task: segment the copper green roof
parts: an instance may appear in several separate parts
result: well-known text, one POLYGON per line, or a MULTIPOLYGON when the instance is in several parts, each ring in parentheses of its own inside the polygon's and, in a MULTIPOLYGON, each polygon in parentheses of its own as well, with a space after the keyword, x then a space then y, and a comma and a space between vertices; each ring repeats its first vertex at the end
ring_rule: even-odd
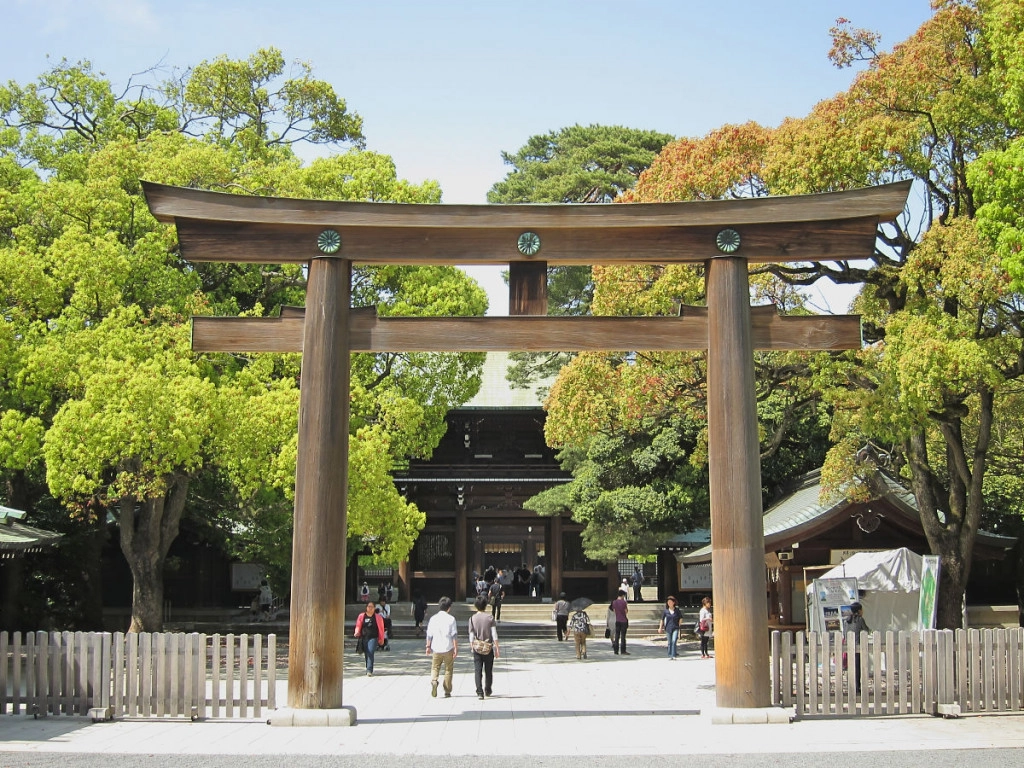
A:
POLYGON ((17 554, 38 551, 44 547, 54 544, 61 536, 61 534, 35 528, 19 521, 25 518, 26 512, 0 506, 0 557, 11 557, 17 554))
MULTIPOLYGON (((788 544, 790 539, 800 536, 804 530, 818 525, 829 517, 842 513, 850 506, 851 502, 841 494, 823 503, 820 468, 801 477, 791 492, 769 508, 763 517, 764 535, 766 551, 776 548, 780 542, 788 544)), ((880 471, 877 475, 881 485, 877 498, 883 498, 910 520, 920 524, 918 507, 914 495, 886 472, 880 471)), ((1014 538, 978 530, 977 542, 999 548, 1008 548, 1014 545, 1014 538)), ((692 564, 710 561, 712 548, 708 545, 682 556, 682 562, 692 564)))

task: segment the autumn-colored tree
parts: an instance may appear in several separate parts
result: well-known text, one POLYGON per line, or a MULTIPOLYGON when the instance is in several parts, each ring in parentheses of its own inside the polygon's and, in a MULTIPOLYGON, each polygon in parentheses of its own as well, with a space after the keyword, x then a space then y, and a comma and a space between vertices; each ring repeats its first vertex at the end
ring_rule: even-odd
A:
POLYGON ((972 168, 981 154, 1005 148, 1016 129, 1002 97, 1002 83, 1012 80, 994 64, 993 51, 1002 49, 995 36, 1008 17, 1019 16, 1021 3, 949 2, 938 3, 936 12, 914 35, 888 52, 879 51, 878 38, 841 20, 834 30, 833 60, 840 65, 862 60, 868 65, 847 91, 816 106, 808 118, 789 120, 777 130, 766 173, 772 193, 810 192, 863 186, 906 177, 918 181, 910 209, 896 224, 882 228, 872 260, 865 265, 846 263, 780 267, 772 271, 796 284, 825 277, 839 283, 865 283, 858 305, 865 318, 866 349, 824 368, 828 397, 837 409, 826 477, 834 488, 848 491, 861 473, 853 458, 867 440, 884 443, 894 469, 914 492, 930 548, 943 559, 938 622, 941 627, 961 626, 964 589, 971 569, 973 546, 991 478, 989 457, 1004 401, 1023 372, 1019 300, 990 242, 1006 236, 990 229, 985 240, 976 227, 980 184, 972 168))

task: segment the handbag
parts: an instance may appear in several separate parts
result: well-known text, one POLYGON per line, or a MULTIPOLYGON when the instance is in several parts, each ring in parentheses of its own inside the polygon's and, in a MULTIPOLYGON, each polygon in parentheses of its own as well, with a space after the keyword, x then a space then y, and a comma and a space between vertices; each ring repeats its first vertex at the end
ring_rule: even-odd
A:
POLYGON ((551 620, 553 621, 557 621, 557 609, 552 609, 551 616, 551 620))
POLYGON ((361 636, 356 639, 356 653, 365 653, 365 644, 363 639, 361 636))
POLYGON ((491 639, 480 639, 477 628, 473 624, 471 618, 470 622, 473 632, 476 636, 471 642, 471 648, 473 652, 482 655, 490 655, 493 651, 493 644, 491 639))
POLYGON ((705 618, 705 620, 700 620, 698 626, 698 630, 701 632, 707 632, 709 628, 708 622, 705 618))

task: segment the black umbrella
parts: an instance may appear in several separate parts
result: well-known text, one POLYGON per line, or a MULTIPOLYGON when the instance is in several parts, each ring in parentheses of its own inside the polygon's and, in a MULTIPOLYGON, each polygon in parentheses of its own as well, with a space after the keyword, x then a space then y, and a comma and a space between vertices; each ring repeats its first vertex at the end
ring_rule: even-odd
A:
POLYGON ((594 604, 594 601, 586 597, 581 597, 571 601, 571 607, 576 611, 582 611, 594 604))

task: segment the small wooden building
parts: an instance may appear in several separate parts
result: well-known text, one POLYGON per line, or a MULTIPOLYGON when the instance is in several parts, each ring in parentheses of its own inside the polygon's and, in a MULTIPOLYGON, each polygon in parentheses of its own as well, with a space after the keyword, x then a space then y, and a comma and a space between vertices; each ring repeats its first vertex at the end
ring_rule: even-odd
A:
MULTIPOLYGON (((878 473, 879 494, 869 502, 855 502, 845 499, 822 503, 820 469, 799 478, 790 492, 769 508, 764 516, 765 562, 768 573, 767 607, 771 624, 781 626, 803 626, 806 622, 805 586, 820 574, 857 552, 905 547, 919 554, 930 553, 913 494, 882 470, 878 473)), ((987 562, 1002 560, 1017 539, 979 530, 974 550, 975 570, 982 573, 987 562)), ((711 549, 709 545, 679 556, 681 583, 694 582, 686 573, 693 568, 710 569, 711 549)))
POLYGON ((61 534, 36 528, 21 522, 26 516, 27 512, 0 506, 0 630, 14 629, 20 612, 19 597, 22 591, 24 572, 24 557, 54 545, 62 538, 61 534))

